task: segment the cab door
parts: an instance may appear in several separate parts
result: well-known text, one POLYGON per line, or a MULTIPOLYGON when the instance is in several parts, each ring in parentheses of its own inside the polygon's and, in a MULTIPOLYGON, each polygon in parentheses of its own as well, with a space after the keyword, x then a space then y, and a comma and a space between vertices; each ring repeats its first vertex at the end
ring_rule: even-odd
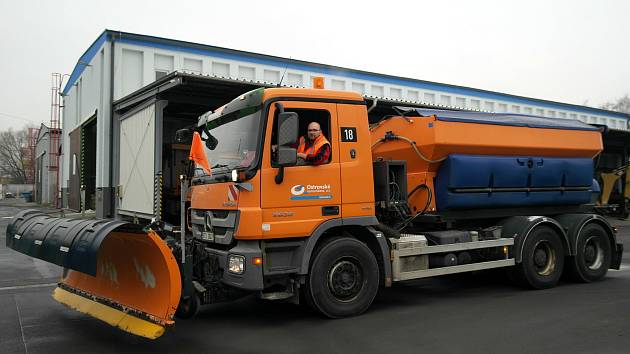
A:
POLYGON ((269 109, 261 173, 261 204, 263 211, 263 238, 296 237, 310 236, 317 226, 327 220, 341 217, 341 181, 340 170, 336 103, 280 101, 286 112, 297 112, 299 119, 299 136, 307 135, 307 125, 313 121, 319 122, 324 135, 331 144, 331 155, 328 163, 315 166, 307 165, 284 167, 284 180, 277 185, 276 179, 279 169, 273 162, 272 146, 277 140, 275 136, 275 120, 279 108, 273 103, 269 109))

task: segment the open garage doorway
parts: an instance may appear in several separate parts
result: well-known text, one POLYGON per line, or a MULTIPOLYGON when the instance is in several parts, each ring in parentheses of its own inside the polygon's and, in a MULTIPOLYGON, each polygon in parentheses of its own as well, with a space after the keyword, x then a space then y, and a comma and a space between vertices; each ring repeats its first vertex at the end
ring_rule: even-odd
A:
POLYGON ((70 166, 68 182, 68 208, 76 211, 95 210, 96 169, 96 144, 97 136, 96 113, 89 118, 79 127, 69 133, 70 143, 70 166))
POLYGON ((82 125, 81 132, 81 145, 82 149, 81 154, 81 186, 84 193, 84 199, 83 206, 85 210, 95 210, 96 174, 96 162, 97 156, 96 152, 97 132, 97 119, 95 115, 82 125))

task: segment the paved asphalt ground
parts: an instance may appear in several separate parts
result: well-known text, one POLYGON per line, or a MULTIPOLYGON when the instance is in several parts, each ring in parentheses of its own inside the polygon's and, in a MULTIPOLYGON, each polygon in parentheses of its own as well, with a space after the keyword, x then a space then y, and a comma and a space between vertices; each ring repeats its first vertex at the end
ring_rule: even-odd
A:
MULTIPOLYGON (((264 353, 415 353, 419 352, 472 353, 630 353, 630 252, 625 253, 621 271, 610 271, 604 280, 593 284, 579 284, 563 281, 554 289, 535 291, 521 289, 512 285, 497 271, 444 277, 399 284, 382 292, 367 313, 359 317, 337 320, 324 319, 299 306, 280 303, 264 303, 251 297, 230 303, 207 306, 196 319, 180 321, 160 339, 152 341, 130 335, 87 316, 65 308, 50 297, 60 271, 58 267, 27 257, 5 247, 5 232, 10 216, 28 205, 0 200, 0 354, 23 353, 231 353, 249 352, 264 353)), ((624 242, 626 250, 630 250, 630 222, 611 221, 621 226, 620 237, 624 242)))

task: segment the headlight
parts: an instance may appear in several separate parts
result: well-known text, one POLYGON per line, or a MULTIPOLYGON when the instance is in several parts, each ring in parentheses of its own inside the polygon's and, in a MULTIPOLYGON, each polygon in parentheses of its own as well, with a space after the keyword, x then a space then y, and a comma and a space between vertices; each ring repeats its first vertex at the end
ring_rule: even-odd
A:
POLYGON ((229 257, 228 268, 229 272, 237 274, 242 274, 244 271, 245 261, 245 257, 238 255, 230 255, 229 257))

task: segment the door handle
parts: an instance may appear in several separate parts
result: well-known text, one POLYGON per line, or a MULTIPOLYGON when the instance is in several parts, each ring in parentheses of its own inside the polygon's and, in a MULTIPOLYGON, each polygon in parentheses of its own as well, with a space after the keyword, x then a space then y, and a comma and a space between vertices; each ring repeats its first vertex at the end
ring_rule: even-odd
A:
POLYGON ((326 206, 322 207, 322 216, 326 216, 339 215, 339 206, 326 206))

